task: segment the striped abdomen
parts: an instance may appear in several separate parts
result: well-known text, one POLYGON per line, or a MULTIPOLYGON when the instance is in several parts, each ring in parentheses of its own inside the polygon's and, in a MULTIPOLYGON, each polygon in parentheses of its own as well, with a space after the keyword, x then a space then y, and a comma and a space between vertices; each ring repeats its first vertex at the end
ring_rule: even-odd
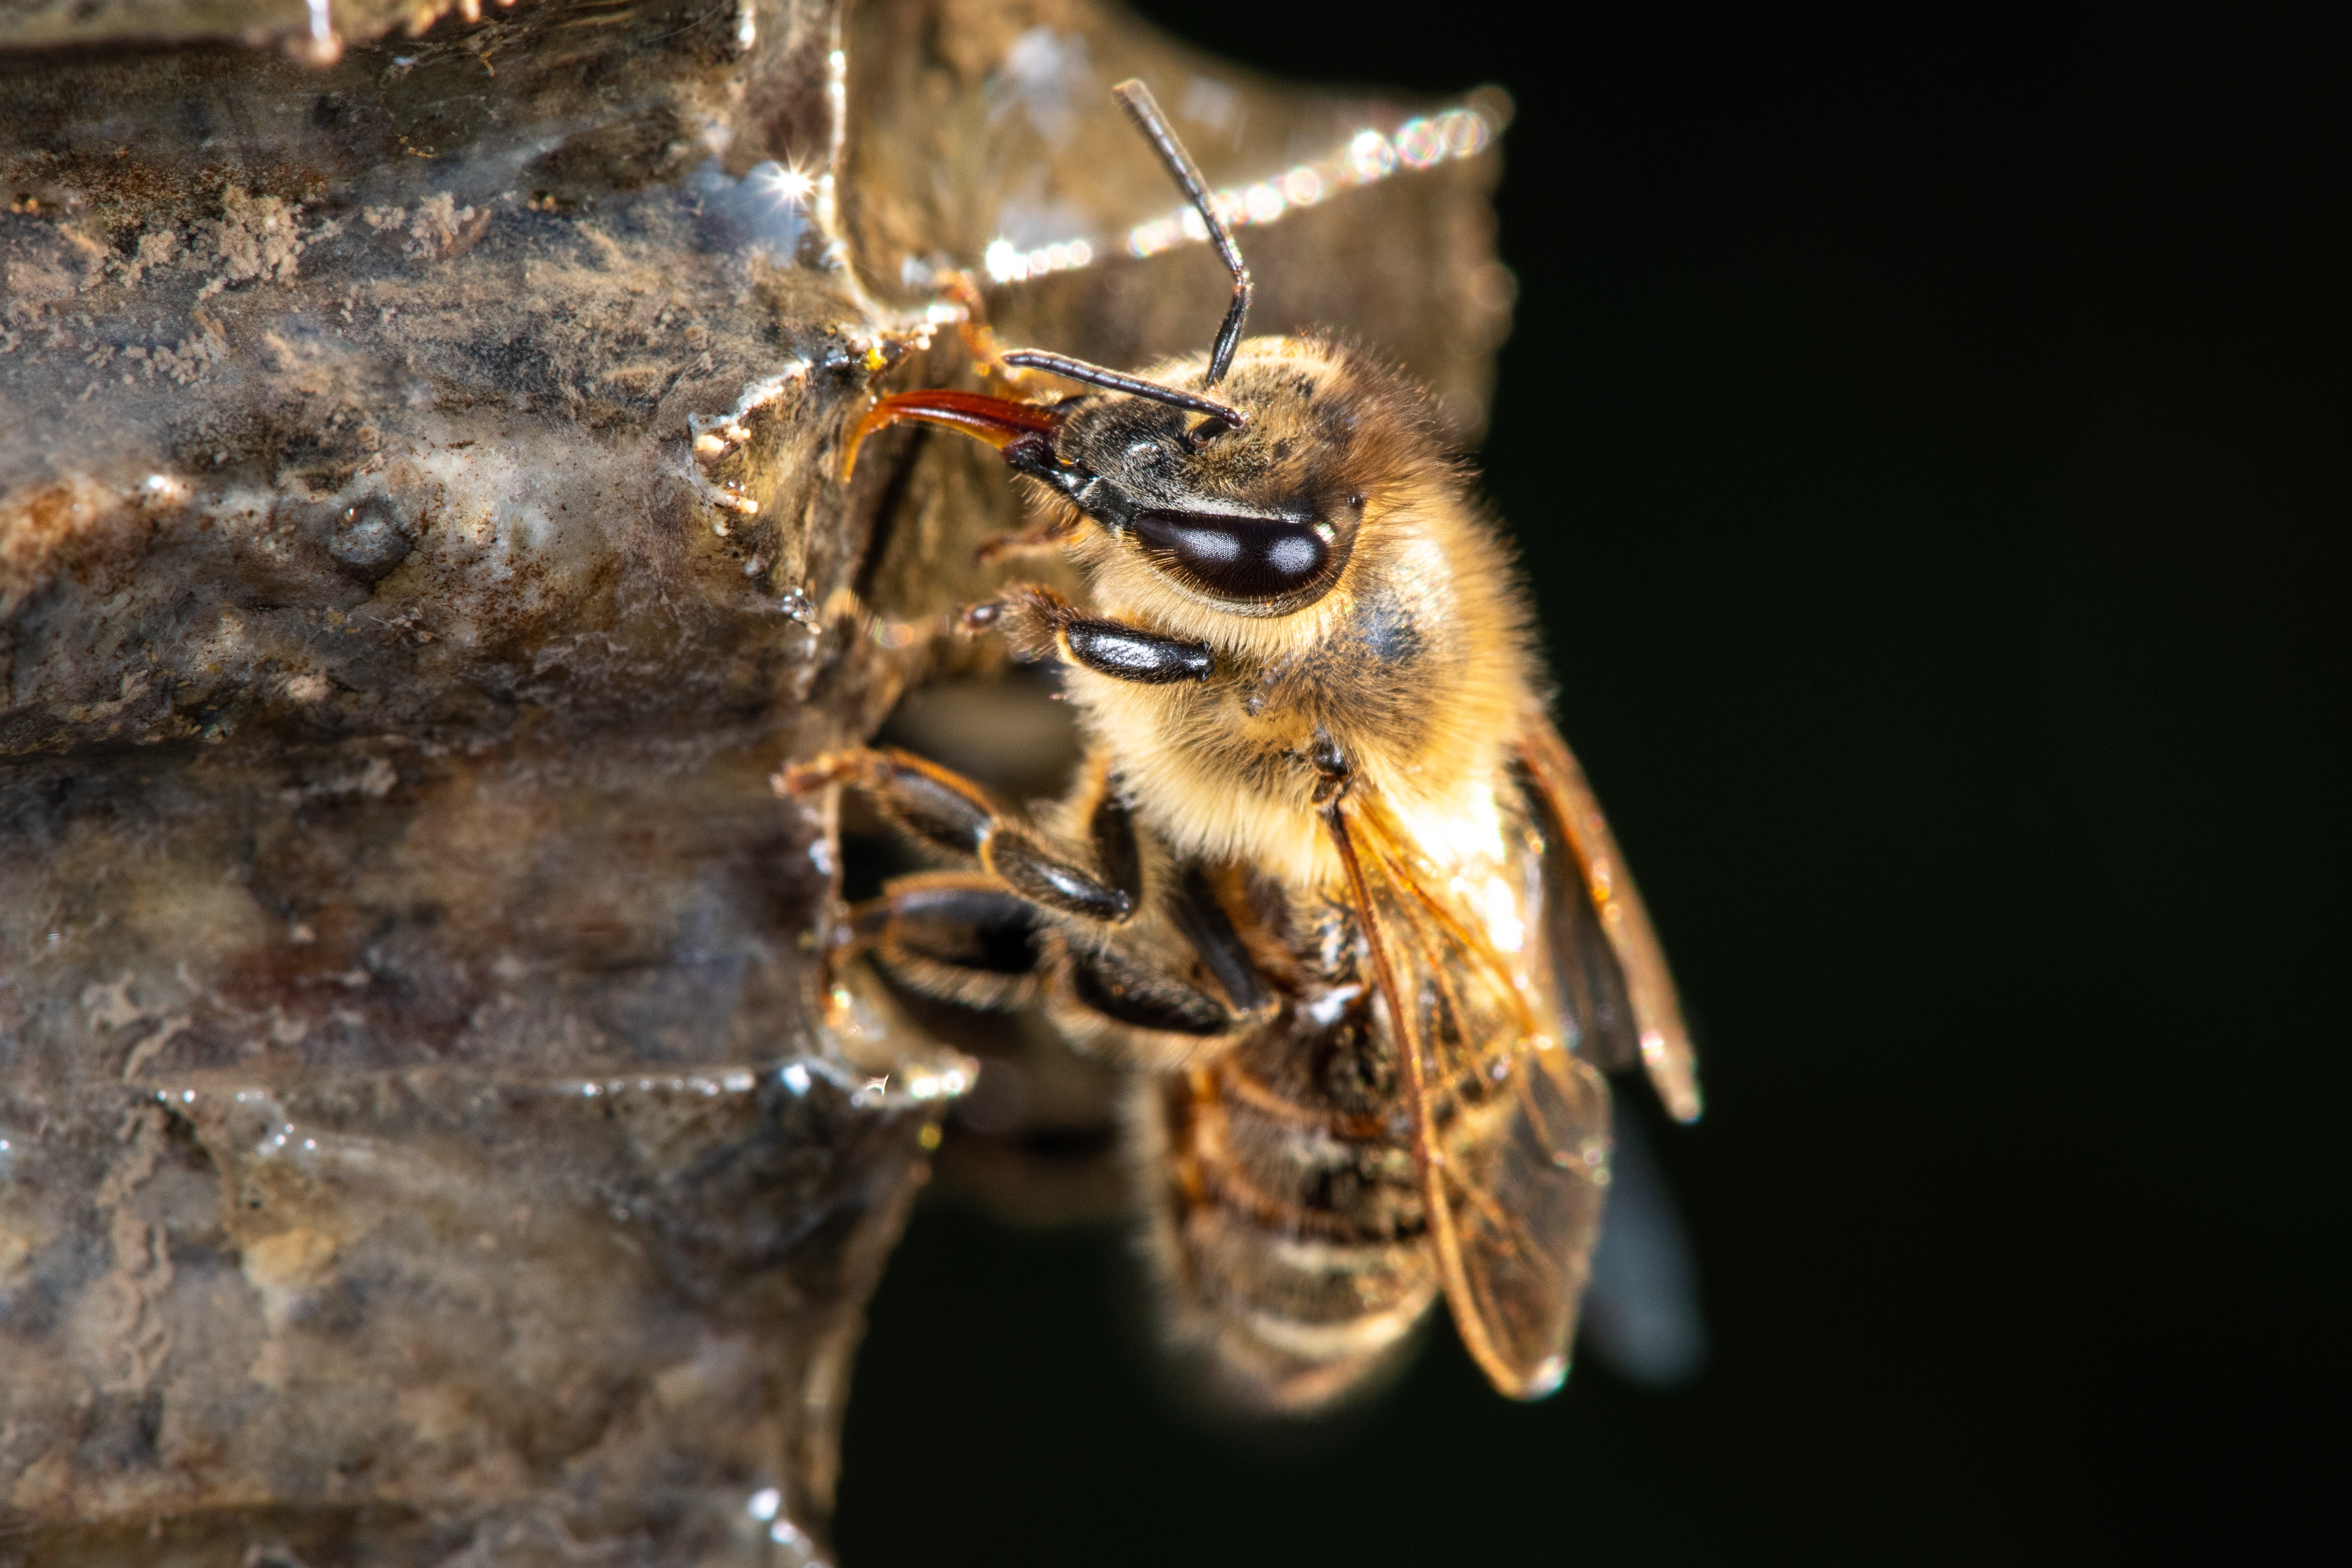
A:
POLYGON ((1158 1227, 1163 1264, 1179 1296, 1184 1333, 1204 1341, 1238 1394, 1277 1409, 1317 1405, 1364 1378, 1408 1333, 1433 1300, 1439 1282, 1429 1250, 1394 1051, 1358 995, 1327 1023, 1296 1010, 1206 1067, 1150 1079, 1144 1089, 1145 1148, 1165 1151, 1146 1178, 1159 1186, 1158 1227))

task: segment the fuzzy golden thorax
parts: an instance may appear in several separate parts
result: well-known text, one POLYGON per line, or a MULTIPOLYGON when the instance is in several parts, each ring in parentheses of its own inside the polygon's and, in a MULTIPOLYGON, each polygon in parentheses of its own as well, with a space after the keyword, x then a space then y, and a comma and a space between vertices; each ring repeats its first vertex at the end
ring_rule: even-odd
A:
MULTIPOLYGON (((1048 495, 1100 615, 1213 649, 1215 670, 1202 683, 1139 685, 1073 667, 1066 688, 1095 745, 1108 752, 1145 822, 1181 856, 1250 860, 1300 887, 1333 887, 1339 872, 1316 816, 1317 761, 1336 745, 1360 788, 1381 792, 1437 859, 1451 842, 1489 841, 1507 759, 1535 707, 1527 608, 1496 532, 1470 497, 1465 471, 1448 459, 1422 394, 1396 374, 1325 339, 1267 337, 1244 342, 1218 395, 1248 416, 1246 426, 1200 437, 1200 416, 1133 396, 1092 394, 1064 403, 1055 454, 1086 479, 1048 495), (1308 581, 1286 592, 1249 598, 1218 592, 1150 533, 1150 520, 1240 516, 1307 525, 1323 548, 1308 581)), ((1141 373, 1162 384, 1198 388, 1205 356, 1168 360, 1141 373)))

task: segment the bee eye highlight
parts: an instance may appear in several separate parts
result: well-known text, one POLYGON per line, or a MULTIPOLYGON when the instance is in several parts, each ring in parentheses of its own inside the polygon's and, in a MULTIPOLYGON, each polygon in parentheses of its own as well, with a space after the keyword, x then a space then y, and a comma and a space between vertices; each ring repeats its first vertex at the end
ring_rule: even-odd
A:
POLYGON ((1310 523, 1227 514, 1154 510, 1136 513, 1129 525, 1149 556, 1159 566, 1204 592, 1222 598, 1243 601, 1270 600, 1298 593, 1323 576, 1331 560, 1331 546, 1319 530, 1310 523))

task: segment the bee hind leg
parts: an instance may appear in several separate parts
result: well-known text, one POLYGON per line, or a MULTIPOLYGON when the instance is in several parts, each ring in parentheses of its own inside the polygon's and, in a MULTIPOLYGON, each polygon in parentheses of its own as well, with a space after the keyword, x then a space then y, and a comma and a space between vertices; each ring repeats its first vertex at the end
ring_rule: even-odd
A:
POLYGON ((835 954, 835 966, 861 953, 896 981, 919 994, 968 1008, 1000 1012, 1023 1007, 1037 994, 1040 918, 1036 907, 978 871, 942 871, 899 877, 886 883, 881 895, 853 907, 845 924, 846 940, 835 954))

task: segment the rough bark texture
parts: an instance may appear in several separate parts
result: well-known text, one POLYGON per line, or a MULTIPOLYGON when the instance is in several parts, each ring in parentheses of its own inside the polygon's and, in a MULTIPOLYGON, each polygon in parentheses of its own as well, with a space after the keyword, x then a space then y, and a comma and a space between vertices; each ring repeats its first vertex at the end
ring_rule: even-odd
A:
MULTIPOLYGON (((841 485, 837 439, 873 390, 970 374, 925 311, 931 267, 974 262, 992 238, 1092 235, 1103 251, 1173 195, 1103 90, 1139 72, 1171 100, 1213 181, 1255 179, 1410 110, 1246 80, 1097 5, 531 0, 478 21, 426 5, 308 5, 0 4, 0 1563, 795 1563, 822 1537, 858 1316, 917 1185, 961 1059, 908 1029, 827 1032, 810 1012, 808 942, 833 894, 831 824, 769 789, 780 763, 869 732, 936 650, 872 637, 843 589, 887 616, 917 617, 986 594, 971 545, 1016 521, 1001 467, 966 445, 893 434, 841 485)), ((1475 435, 1508 292, 1491 256, 1486 155, 1345 194, 1247 237, 1268 329, 1349 330, 1405 360, 1475 435)), ((1223 284, 1200 247, 1056 275, 991 296, 1005 335, 1118 363, 1205 342, 1223 284)))

